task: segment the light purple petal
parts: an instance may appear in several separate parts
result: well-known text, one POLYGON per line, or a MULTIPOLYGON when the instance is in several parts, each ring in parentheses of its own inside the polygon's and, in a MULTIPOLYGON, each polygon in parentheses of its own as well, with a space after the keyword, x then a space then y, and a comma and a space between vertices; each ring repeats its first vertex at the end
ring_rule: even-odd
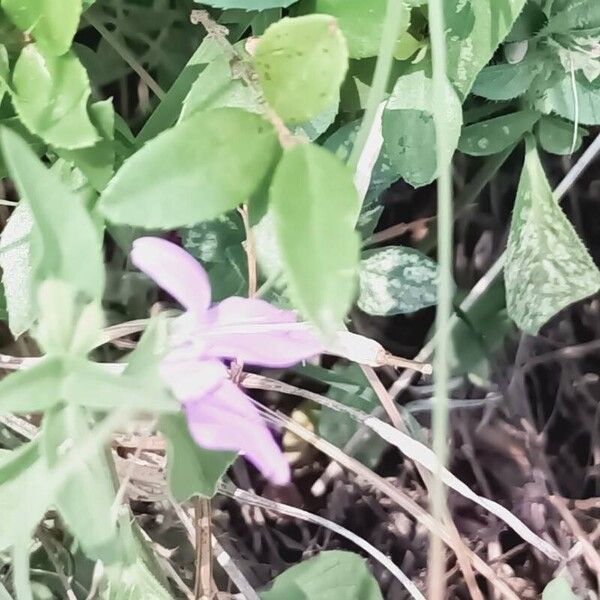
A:
POLYGON ((227 381, 214 391, 199 399, 187 402, 184 407, 191 435, 200 446, 212 450, 225 450, 241 452, 267 478, 277 485, 286 485, 290 479, 290 470, 289 465, 267 427, 249 398, 231 381, 227 381))
POLYGON ((181 358, 171 353, 160 365, 160 376, 169 387, 174 395, 179 401, 184 402, 211 392, 222 384, 229 376, 226 368, 220 361, 202 361, 195 358, 181 358))
POLYGON ((274 367, 287 367, 320 353, 323 349, 322 345, 309 327, 304 327, 297 323, 297 318, 294 312, 276 308, 263 300, 232 297, 219 303, 208 311, 209 328, 206 334, 206 356, 214 358, 218 357, 238 360, 256 365, 274 367))
POLYGON ((198 261, 180 247, 166 240, 155 237, 143 237, 134 241, 131 256, 133 264, 151 278, 163 289, 179 302, 188 310, 200 316, 207 310, 210 304, 211 294, 210 286, 207 274, 198 261))

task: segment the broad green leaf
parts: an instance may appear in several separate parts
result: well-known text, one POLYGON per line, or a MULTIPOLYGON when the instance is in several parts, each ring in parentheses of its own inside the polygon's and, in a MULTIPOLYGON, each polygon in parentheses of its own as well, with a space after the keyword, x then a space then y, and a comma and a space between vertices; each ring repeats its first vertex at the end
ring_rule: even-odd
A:
POLYGON ((0 44, 0 103, 2 100, 7 90, 7 86, 9 79, 10 66, 9 63, 9 57, 7 49, 4 44, 0 44))
POLYGON ((473 1, 477 2, 477 0, 444 0, 443 4, 444 12, 444 21, 449 41, 453 43, 461 39, 465 39, 471 32, 475 23, 475 16, 472 5, 473 1))
POLYGON ((306 122, 297 124, 291 128, 292 132, 296 135, 302 135, 310 141, 314 141, 324 133, 334 122, 339 110, 339 102, 336 103, 315 116, 310 120, 306 122))
POLYGON ((529 61, 523 61, 516 64, 505 63, 486 66, 478 75, 473 85, 472 93, 478 96, 491 100, 503 101, 504 100, 510 100, 519 96, 527 91, 538 73, 540 64, 538 68, 529 61))
POLYGON ((39 47, 49 55, 58 56, 65 54, 69 49, 78 27, 82 8, 81 0, 2 0, 1 7, 14 24, 24 32, 31 33, 39 47))
POLYGON ((43 280, 52 277, 63 280, 92 299, 100 299, 104 286, 104 268, 101 241, 95 226, 80 198, 69 191, 51 171, 47 170, 23 140, 9 129, 3 129, 1 136, 1 144, 5 160, 21 197, 27 199, 34 219, 31 262, 33 271, 34 287, 43 280))
MULTIPOLYGON (((385 149, 395 171, 414 187, 419 187, 430 183, 435 179, 437 171, 435 147, 435 129, 433 119, 433 106, 434 98, 432 82, 422 70, 400 77, 397 81, 383 113, 382 128, 385 149)), ((462 122, 462 106, 452 87, 448 83, 445 98, 445 123, 449 146, 443 149, 448 163, 450 162, 459 140, 462 122)))
MULTIPOLYGON (((350 58, 363 58, 376 56, 379 51, 383 26, 386 16, 387 0, 371 0, 367 2, 360 0, 304 0, 300 5, 300 10, 303 14, 312 13, 319 13, 331 15, 335 18, 348 44, 350 58)), ((401 32, 407 29, 410 19, 410 12, 403 4, 402 9, 402 19, 401 32)))
POLYGON ((548 19, 540 6, 534 2, 526 2, 524 7, 515 22, 509 34, 505 39, 505 42, 519 42, 531 39, 547 24, 548 19))
POLYGON ((463 128, 458 145, 458 149, 465 154, 473 156, 485 156, 498 153, 519 142, 525 133, 529 132, 540 117, 540 112, 529 110, 524 110, 486 120, 463 128))
POLYGON ((505 276, 508 314, 524 332, 535 335, 550 318, 569 305, 595 293, 600 288, 600 274, 587 250, 554 198, 533 143, 529 141, 514 209, 507 248, 505 276))
POLYGON ((0 551, 4 551, 25 536, 32 534, 51 503, 51 498, 48 482, 48 473, 44 460, 40 457, 38 442, 34 441, 27 444, 0 459, 0 513, 2 517, 0 521, 0 551))
POLYGON ((292 302, 305 316, 327 332, 335 330, 340 324, 350 308, 355 296, 358 265, 358 237, 354 228, 360 206, 350 171, 329 152, 317 146, 303 144, 286 151, 275 173, 271 188, 270 199, 275 221, 275 229, 282 257, 284 273, 292 302))
POLYGON ((371 315, 386 316, 413 312, 435 304, 437 300, 436 288, 438 271, 436 263, 420 252, 409 247, 389 246, 363 252, 360 270, 360 295, 358 301, 359 308, 371 315))
POLYGON ((226 262, 225 250, 230 246, 240 244, 246 239, 242 220, 239 214, 233 213, 227 213, 216 219, 197 224, 193 227, 180 231, 183 244, 186 250, 198 260, 204 263, 226 262))
POLYGON ((91 147, 77 150, 66 150, 58 149, 58 154, 77 168, 83 173, 95 190, 101 192, 110 180, 114 172, 115 154, 114 140, 115 136, 115 114, 111 99, 93 104, 90 108, 90 117, 93 124, 103 138, 91 147))
POLYGON ((272 8, 277 8, 279 7, 286 8, 298 0, 201 0, 194 0, 204 5, 205 5, 223 9, 243 9, 248 11, 253 10, 258 10, 260 11, 272 8))
POLYGON ((573 122, 577 120, 579 124, 588 125, 600 124, 600 81, 590 82, 580 73, 575 78, 575 90, 573 90, 571 74, 566 75, 546 91, 546 97, 543 103, 543 107, 573 122), (575 100, 574 91, 577 97, 577 103, 575 100))
POLYGON ((45 55, 35 44, 30 44, 23 49, 14 68, 12 81, 13 89, 12 99, 17 113, 28 129, 48 143, 59 148, 70 149, 77 149, 91 146, 101 139, 93 125, 87 111, 87 102, 91 92, 87 73, 75 55, 70 52, 58 57, 45 55))
POLYGON ((9 327, 14 337, 18 337, 31 327, 35 319, 34 303, 32 296, 32 278, 30 254, 30 236, 33 225, 33 218, 28 203, 22 200, 13 211, 0 235, 0 266, 2 270, 2 281, 4 288, 9 318, 9 327))
POLYGON ((167 439, 168 446, 167 461, 167 475, 170 490, 176 500, 183 502, 194 496, 213 497, 223 476, 236 457, 236 453, 230 452, 216 452, 199 447, 189 433, 185 417, 182 413, 175 415, 163 416, 160 421, 159 428, 167 439))
MULTIPOLYGON (((103 448, 80 462, 76 470, 55 493, 54 503, 68 528, 81 544, 90 559, 102 559, 116 539, 116 527, 112 512, 112 507, 115 497, 114 485, 111 471, 103 448)), ((46 413, 43 423, 42 451, 47 466, 55 479, 61 472, 61 463, 80 453, 80 446, 91 436, 90 417, 86 410, 73 405, 69 405, 63 408, 56 408, 46 413)))
POLYGON ((184 120, 197 113, 207 109, 224 107, 239 108, 256 113, 260 113, 264 110, 261 106, 258 92, 232 73, 229 57, 224 54, 220 54, 203 70, 194 83, 184 101, 181 113, 180 120, 184 120))
POLYGON ((575 138, 575 143, 573 146, 574 129, 576 125, 559 117, 549 115, 541 118, 538 124, 537 133, 539 142, 542 148, 547 152, 559 155, 566 155, 578 150, 581 146, 584 137, 588 132, 579 126, 575 138))
POLYGON ((156 578, 143 561, 140 559, 132 563, 112 565, 107 568, 107 584, 101 597, 106 600, 173 600, 173 596, 156 578))
MULTIPOLYGON (((347 366, 336 365, 333 370, 333 375, 340 377, 343 383, 330 387, 327 396, 347 406, 371 413, 377 404, 377 397, 366 379, 359 366, 355 364, 347 366)), ((345 445, 360 428, 360 424, 350 415, 325 407, 321 407, 318 414, 318 434, 339 448, 344 448, 345 445)), ((370 468, 375 468, 387 446, 386 442, 381 438, 375 437, 367 444, 361 446, 353 456, 370 468)))
POLYGON ((23 414, 35 412, 43 412, 60 402, 60 391, 61 379, 64 372, 62 362, 59 358, 46 358, 29 368, 18 371, 5 377, 0 383, 0 413, 18 413, 23 414))
POLYGON ((458 41, 452 41, 447 44, 448 58, 448 77, 463 99, 467 96, 479 71, 489 62, 499 45, 510 31, 515 21, 525 4, 525 0, 473 0, 471 4, 474 16, 474 22, 470 35, 458 41))
POLYGON ((226 248, 224 254, 224 261, 215 264, 209 269, 208 273, 210 281, 213 301, 217 302, 232 296, 246 296, 248 291, 248 274, 247 255, 240 243, 226 248))
POLYGON ((600 5, 596 2, 585 0, 555 0, 551 5, 551 13, 545 33, 563 33, 580 32, 590 35, 598 35, 600 28, 600 5))
POLYGON ((355 600, 382 600, 381 592, 375 579, 370 572, 364 559, 358 555, 350 552, 340 551, 325 551, 312 558, 290 568, 276 578, 272 583, 269 589, 260 593, 261 600, 336 600, 340 599, 355 600))
POLYGON ((147 228, 169 229, 188 226, 215 218, 242 203, 248 201, 272 169, 280 154, 279 144, 272 126, 261 117, 235 108, 221 108, 200 113, 182 122, 152 140, 125 162, 103 193, 99 201, 100 210, 111 222, 147 228))
POLYGON ((270 26, 259 41, 254 56, 254 62, 258 77, 268 103, 285 122, 294 123, 301 123, 309 120, 335 103, 348 66, 348 52, 345 40, 334 19, 327 15, 310 15, 294 18, 285 18, 270 26))
POLYGON ((545 586, 542 596, 542 600, 580 600, 580 597, 574 593, 567 580, 563 577, 557 577, 545 586))

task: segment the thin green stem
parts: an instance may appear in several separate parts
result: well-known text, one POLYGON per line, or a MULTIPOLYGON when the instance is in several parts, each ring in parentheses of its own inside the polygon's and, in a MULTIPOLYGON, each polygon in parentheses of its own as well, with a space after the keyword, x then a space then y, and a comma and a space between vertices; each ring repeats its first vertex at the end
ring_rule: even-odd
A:
MULTIPOLYGON (((447 439, 449 404, 448 399, 450 332, 450 320, 452 312, 452 281, 453 221, 451 165, 448 160, 448 150, 452 145, 445 126, 445 108, 448 85, 446 74, 446 55, 443 0, 429 0, 428 9, 433 69, 434 119, 436 138, 436 153, 438 168, 437 192, 438 200, 438 261, 439 267, 438 296, 436 319, 436 334, 438 345, 434 360, 434 389, 435 405, 433 413, 433 449, 438 459, 438 468, 430 490, 431 514, 440 526, 446 511, 446 489, 440 476, 447 460, 447 439)), ((443 544, 440 535, 431 535, 428 571, 428 597, 432 600, 443 600, 445 596, 445 565, 443 544)))
POLYGON ((384 99, 393 61, 393 53, 396 42, 401 31, 403 10, 406 10, 401 0, 388 0, 386 15, 378 56, 371 88, 368 98, 365 112, 348 163, 351 169, 355 170, 374 123, 379 105, 384 99))

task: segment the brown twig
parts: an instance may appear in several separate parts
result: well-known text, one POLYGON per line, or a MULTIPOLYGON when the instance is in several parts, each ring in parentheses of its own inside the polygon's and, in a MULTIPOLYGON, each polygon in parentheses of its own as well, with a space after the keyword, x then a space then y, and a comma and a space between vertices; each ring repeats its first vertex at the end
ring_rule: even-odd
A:
POLYGON ((194 594, 196 600, 212 600, 215 595, 215 591, 213 587, 212 564, 211 523, 211 504, 209 499, 203 498, 194 498, 196 553, 196 569, 194 594))

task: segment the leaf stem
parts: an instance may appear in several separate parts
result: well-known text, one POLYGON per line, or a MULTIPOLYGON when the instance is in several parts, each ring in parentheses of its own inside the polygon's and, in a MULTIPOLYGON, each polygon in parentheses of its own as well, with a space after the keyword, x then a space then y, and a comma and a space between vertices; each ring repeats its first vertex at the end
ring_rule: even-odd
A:
POLYGON ((393 62, 393 53, 396 42, 401 31, 402 21, 402 13, 405 9, 402 0, 388 0, 385 19, 379 51, 371 88, 368 98, 366 108, 348 163, 351 169, 355 170, 376 118, 379 105, 383 101, 393 62))
MULTIPOLYGON (((428 9, 433 71, 432 76, 434 100, 433 114, 436 138, 436 153, 438 169, 437 191, 438 203, 438 262, 439 266, 438 295, 436 318, 436 336, 438 344, 434 360, 434 390, 435 404, 432 423, 433 449, 437 458, 437 467, 430 491, 431 513, 436 522, 441 523, 447 511, 445 486, 442 480, 442 471, 446 464, 448 451, 447 446, 448 419, 449 407, 448 401, 450 330, 450 320, 452 312, 452 275, 453 229, 452 184, 451 165, 448 160, 447 150, 451 145, 446 129, 444 111, 446 91, 448 87, 446 72, 446 56, 444 16, 442 0, 429 0, 428 9)), ((432 600, 444 600, 446 584, 444 550, 440 535, 435 534, 430 537, 430 546, 428 572, 428 597, 432 600)))

